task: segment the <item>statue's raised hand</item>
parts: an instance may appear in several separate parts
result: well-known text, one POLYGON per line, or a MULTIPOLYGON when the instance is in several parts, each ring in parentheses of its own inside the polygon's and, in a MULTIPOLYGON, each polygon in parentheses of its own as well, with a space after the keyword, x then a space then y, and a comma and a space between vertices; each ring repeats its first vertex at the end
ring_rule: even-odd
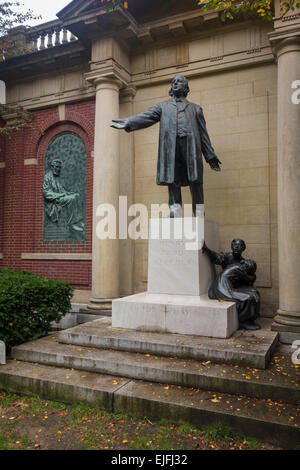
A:
POLYGON ((128 119, 120 119, 118 120, 112 120, 113 123, 116 123, 110 126, 116 129, 124 129, 126 128, 127 120, 128 119))
POLYGON ((219 157, 215 157, 209 161, 210 167, 215 171, 221 171, 220 164, 222 164, 222 162, 217 158, 219 157))

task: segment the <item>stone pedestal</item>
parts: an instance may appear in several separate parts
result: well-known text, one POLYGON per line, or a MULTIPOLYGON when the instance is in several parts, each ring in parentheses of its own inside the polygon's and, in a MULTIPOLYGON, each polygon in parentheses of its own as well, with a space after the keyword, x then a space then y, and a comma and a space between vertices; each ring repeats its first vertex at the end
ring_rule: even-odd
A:
POLYGON ((229 338, 238 329, 238 321, 235 303, 231 302, 221 302, 209 299, 207 293, 213 274, 213 269, 206 255, 200 251, 204 237, 208 246, 217 251, 218 247, 218 228, 216 223, 193 218, 177 219, 151 219, 150 224, 148 276, 148 290, 149 291, 112 301, 112 327, 119 328, 125 328, 148 331, 175 333, 222 338, 229 338), (198 240, 191 240, 191 234, 197 231, 198 240))
MULTIPOLYGON (((207 293, 213 274, 213 268, 207 255, 203 254, 201 248, 203 244, 204 234, 204 219, 187 218, 161 219, 150 219, 150 230, 148 254, 148 294, 165 294, 189 296, 199 296, 207 293), (194 240, 190 239, 195 232, 197 227, 198 233, 198 240, 194 240)), ((205 241, 212 250, 218 251, 218 226, 215 222, 205 221, 205 241)))

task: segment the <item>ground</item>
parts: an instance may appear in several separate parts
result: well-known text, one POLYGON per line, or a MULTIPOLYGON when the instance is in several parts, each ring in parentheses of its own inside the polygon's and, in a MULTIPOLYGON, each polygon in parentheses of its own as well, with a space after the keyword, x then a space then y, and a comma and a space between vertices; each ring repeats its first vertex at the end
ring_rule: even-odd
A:
POLYGON ((255 439, 241 436, 224 426, 216 426, 212 428, 197 428, 188 424, 176 425, 163 420, 155 422, 126 415, 114 414, 85 406, 81 404, 69 405, 43 400, 37 397, 20 396, 0 391, 0 450, 11 450, 15 449, 30 450, 101 450, 105 449, 132 450, 211 450, 228 449, 232 450, 277 449, 268 443, 262 443, 255 439))

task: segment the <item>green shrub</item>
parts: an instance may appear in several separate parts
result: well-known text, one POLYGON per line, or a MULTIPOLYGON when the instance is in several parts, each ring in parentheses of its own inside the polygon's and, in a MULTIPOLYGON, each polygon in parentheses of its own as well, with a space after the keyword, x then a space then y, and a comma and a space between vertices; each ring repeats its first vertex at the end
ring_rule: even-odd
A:
POLYGON ((58 280, 49 280, 40 275, 25 271, 21 271, 4 269, 0 269, 0 340, 5 341, 8 351, 13 346, 47 334, 50 330, 52 321, 58 321, 71 309, 71 305, 70 301, 72 296, 73 290, 72 286, 67 282, 58 280))

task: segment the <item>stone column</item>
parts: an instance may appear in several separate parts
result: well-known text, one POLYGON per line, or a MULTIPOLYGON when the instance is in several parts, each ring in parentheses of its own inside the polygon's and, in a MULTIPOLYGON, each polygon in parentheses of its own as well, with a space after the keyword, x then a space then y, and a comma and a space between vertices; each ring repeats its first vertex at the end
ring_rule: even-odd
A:
MULTIPOLYGON (((127 210, 134 202, 135 170, 134 141, 134 133, 129 133, 122 131, 124 132, 120 132, 120 194, 127 197, 127 210)), ((134 247, 134 241, 127 237, 122 239, 125 235, 125 233, 121 235, 120 244, 120 258, 122 262, 120 265, 120 295, 125 296, 133 294, 134 290, 133 281, 133 269, 134 247)), ((136 92, 136 86, 130 85, 120 91, 120 118, 124 118, 134 114, 133 107, 133 102, 136 92)), ((127 227, 127 217, 124 212, 123 217, 123 225, 126 221, 126 229, 127 227)))
POLYGON ((119 90, 122 84, 117 78, 104 76, 93 79, 96 89, 95 141, 94 146, 93 216, 93 238, 92 261, 92 297, 88 307, 95 310, 111 309, 111 299, 119 297, 119 238, 102 240, 97 237, 96 228, 100 218, 95 214, 100 204, 110 204, 114 206, 118 218, 119 190, 119 132, 111 127, 111 120, 119 117, 119 90))
POLYGON ((275 42, 275 52, 278 62, 278 236, 279 258, 279 309, 271 329, 281 332, 281 340, 285 342, 291 341, 300 335, 300 245, 299 241, 300 233, 300 104, 292 103, 292 93, 296 91, 292 87, 293 81, 300 80, 300 35, 282 39, 275 42))

